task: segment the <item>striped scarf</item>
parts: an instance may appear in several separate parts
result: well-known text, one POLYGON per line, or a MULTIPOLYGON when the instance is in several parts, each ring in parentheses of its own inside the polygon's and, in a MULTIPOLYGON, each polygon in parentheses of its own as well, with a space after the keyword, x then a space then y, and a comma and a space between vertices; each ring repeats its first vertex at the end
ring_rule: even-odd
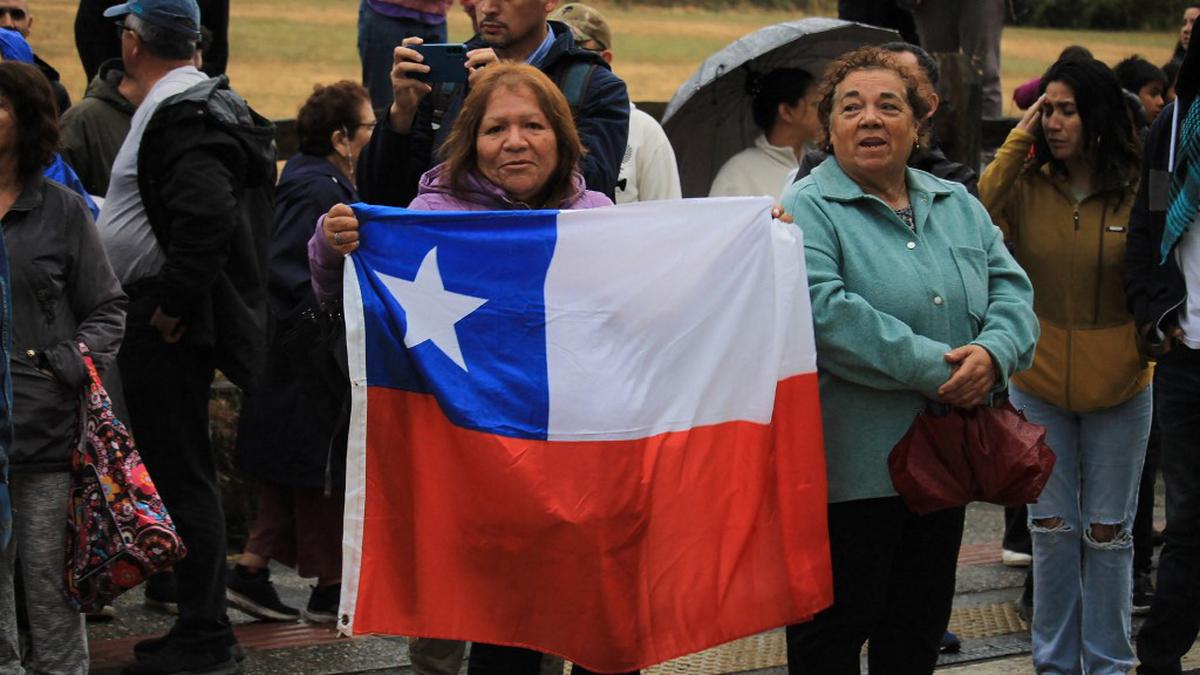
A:
POLYGON ((1165 262, 1171 249, 1188 228, 1200 210, 1200 99, 1194 99, 1189 108, 1180 133, 1180 143, 1176 165, 1173 172, 1170 194, 1170 204, 1160 248, 1161 257, 1160 264, 1165 262))

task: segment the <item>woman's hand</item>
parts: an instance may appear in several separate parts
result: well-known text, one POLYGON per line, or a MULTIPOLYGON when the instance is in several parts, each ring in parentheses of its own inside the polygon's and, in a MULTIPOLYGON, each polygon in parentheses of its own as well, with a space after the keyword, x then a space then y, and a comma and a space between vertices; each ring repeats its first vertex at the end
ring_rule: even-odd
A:
POLYGON ((323 221, 322 228, 327 244, 343 256, 353 252, 359 245, 359 224, 352 209, 347 205, 339 203, 332 207, 323 221))
POLYGON ((1042 94, 1026 111, 1021 119, 1017 124, 1017 128, 1036 135, 1041 126, 1042 106, 1045 99, 1045 94, 1042 94))
POLYGON ((777 204, 771 208, 771 217, 785 223, 793 224, 794 222, 793 217, 785 211, 781 205, 777 204))
POLYGON ((987 350, 976 344, 969 344, 952 350, 944 355, 946 362, 950 363, 954 369, 951 376, 938 390, 938 396, 943 403, 960 408, 972 408, 983 402, 996 383, 997 371, 993 358, 987 350))

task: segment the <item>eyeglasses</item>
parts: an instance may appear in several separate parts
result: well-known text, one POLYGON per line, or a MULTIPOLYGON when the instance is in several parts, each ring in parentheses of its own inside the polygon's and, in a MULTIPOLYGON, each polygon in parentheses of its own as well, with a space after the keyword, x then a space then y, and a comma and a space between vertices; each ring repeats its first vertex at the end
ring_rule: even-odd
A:
POLYGON ((119 42, 123 37, 124 32, 128 31, 136 35, 137 35, 136 31, 131 27, 127 25, 122 21, 117 21, 119 22, 115 22, 115 27, 117 32, 118 40, 119 42))
POLYGON ((8 16, 11 20, 19 22, 25 20, 28 15, 26 10, 20 8, 8 7, 0 7, 0 17, 8 16))

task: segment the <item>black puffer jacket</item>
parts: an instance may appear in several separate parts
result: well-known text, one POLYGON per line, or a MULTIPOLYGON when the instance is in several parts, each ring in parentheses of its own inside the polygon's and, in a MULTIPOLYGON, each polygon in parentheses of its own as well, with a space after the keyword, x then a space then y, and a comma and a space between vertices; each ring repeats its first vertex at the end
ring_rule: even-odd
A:
POLYGON ((217 367, 235 384, 250 389, 262 366, 265 353, 267 304, 266 280, 268 245, 273 204, 275 176, 274 126, 255 112, 230 88, 224 75, 208 80, 162 102, 148 123, 138 154, 138 187, 154 234, 167 259, 157 275, 139 284, 138 295, 151 295, 168 316, 181 317, 186 331, 183 339, 198 347, 214 349, 217 367))

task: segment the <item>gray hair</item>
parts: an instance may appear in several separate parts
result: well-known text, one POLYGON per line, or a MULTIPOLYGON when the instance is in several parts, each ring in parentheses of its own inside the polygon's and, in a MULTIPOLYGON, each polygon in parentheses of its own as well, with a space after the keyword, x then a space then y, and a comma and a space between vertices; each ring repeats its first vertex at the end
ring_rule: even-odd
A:
POLYGON ((177 31, 156 26, 131 13, 125 16, 125 24, 136 33, 149 52, 154 56, 161 59, 170 61, 191 60, 194 56, 199 36, 190 36, 177 31))

